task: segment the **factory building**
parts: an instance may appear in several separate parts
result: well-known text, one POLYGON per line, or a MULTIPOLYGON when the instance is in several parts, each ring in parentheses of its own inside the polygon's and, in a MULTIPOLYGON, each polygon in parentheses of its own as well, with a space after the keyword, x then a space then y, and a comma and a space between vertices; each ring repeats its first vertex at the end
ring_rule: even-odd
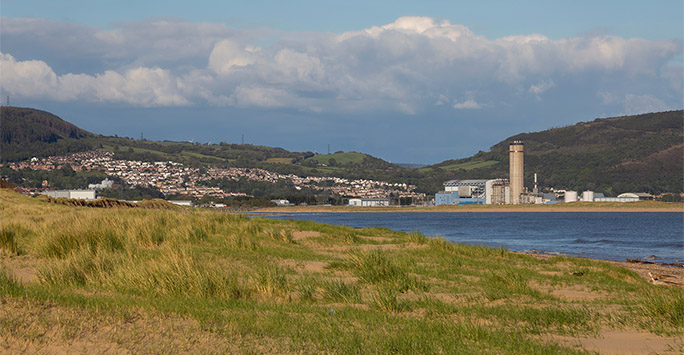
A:
POLYGON ((435 205, 455 205, 478 204, 503 204, 508 203, 509 189, 508 180, 504 179, 471 179, 467 180, 451 180, 444 183, 445 190, 435 195, 435 205))
POLYGON ((352 198, 350 199, 349 200, 349 206, 366 207, 375 207, 388 206, 391 204, 390 203, 389 199, 372 199, 356 198, 352 198))
POLYGON ((629 202, 645 200, 653 200, 654 196, 644 193, 625 193, 615 197, 605 197, 603 193, 598 193, 591 191, 583 191, 579 195, 578 191, 566 190, 554 190, 554 193, 544 193, 538 188, 537 173, 534 174, 534 189, 530 192, 524 186, 524 145, 522 141, 517 140, 509 143, 509 179, 451 180, 444 183, 444 191, 435 194, 435 205, 493 204, 545 204, 558 202, 556 192, 563 197, 564 202, 568 203, 580 201, 591 202, 629 202))
POLYGON ((653 200, 653 195, 645 193, 624 193, 614 197, 595 197, 593 201, 598 202, 634 202, 646 200, 653 200))
POLYGON ((41 192, 41 194, 56 198, 80 199, 87 200, 96 200, 96 194, 95 190, 52 190, 48 191, 41 192))
POLYGON ((524 150, 524 145, 522 141, 514 141, 509 144, 509 164, 510 192, 509 200, 511 204, 521 204, 521 195, 523 192, 523 184, 524 170, 523 166, 524 150))

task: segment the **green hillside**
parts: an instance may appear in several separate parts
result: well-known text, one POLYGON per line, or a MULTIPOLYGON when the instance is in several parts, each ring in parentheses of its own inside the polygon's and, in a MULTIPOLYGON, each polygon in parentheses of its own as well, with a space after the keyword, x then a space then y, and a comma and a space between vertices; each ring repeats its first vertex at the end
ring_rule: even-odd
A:
POLYGON ((34 156, 41 156, 59 154, 64 154, 91 149, 95 143, 90 140, 96 136, 50 113, 36 109, 6 106, 1 106, 0 111, 0 161, 16 161, 28 159, 34 156))
POLYGON ((629 191, 658 193, 663 192, 682 192, 684 182, 682 176, 684 150, 683 137, 684 119, 682 110, 603 119, 539 132, 523 133, 507 138, 491 147, 489 152, 480 152, 469 158, 448 161, 418 169, 404 168, 366 154, 354 152, 340 152, 317 155, 311 152, 291 152, 281 148, 240 144, 203 144, 187 142, 151 141, 119 137, 107 137, 89 133, 47 112, 28 108, 2 107, 2 135, 0 157, 3 162, 70 153, 93 149, 102 149, 114 152, 116 159, 151 161, 171 160, 198 167, 212 165, 226 167, 260 168, 280 173, 304 176, 334 176, 354 179, 361 178, 413 184, 418 186, 418 191, 432 194, 440 190, 444 181, 451 179, 508 177, 508 143, 512 140, 523 140, 525 144, 525 185, 531 187, 533 174, 538 173, 540 186, 581 190, 588 189, 613 195, 629 191))
POLYGON ((493 145, 489 152, 481 152, 470 158, 446 161, 420 170, 428 174, 441 171, 456 178, 506 177, 508 173, 508 143, 513 140, 523 140, 525 145, 525 186, 532 186, 533 173, 538 173, 540 185, 581 190, 589 189, 614 194, 628 191, 663 192, 681 192, 684 182, 682 177, 684 150, 683 137, 684 121, 683 110, 602 119, 580 123, 570 126, 538 132, 517 134, 493 145))
POLYGON ((354 152, 337 152, 332 154, 323 154, 308 158, 305 162, 308 161, 315 161, 319 164, 324 164, 334 166, 340 164, 342 165, 350 163, 362 163, 364 158, 369 156, 365 154, 354 152))

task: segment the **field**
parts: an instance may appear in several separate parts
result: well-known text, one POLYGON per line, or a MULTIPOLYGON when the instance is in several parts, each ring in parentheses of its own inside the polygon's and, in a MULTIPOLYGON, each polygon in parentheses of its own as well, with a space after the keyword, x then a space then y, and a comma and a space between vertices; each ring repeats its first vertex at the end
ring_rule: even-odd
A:
MULTIPOLYGON (((481 168, 486 168, 494 165, 500 162, 499 161, 493 160, 479 161, 481 160, 475 160, 462 163, 458 163, 447 165, 441 165, 440 168, 447 171, 453 171, 461 169, 466 170, 466 171, 481 168)), ((427 172, 432 168, 430 167, 419 168, 419 171, 427 172)))
POLYGON ((279 221, 194 209, 92 208, 58 205, 0 189, 0 352, 21 353, 25 352, 246 353, 496 353, 571 354, 592 351, 620 351, 625 345, 634 351, 681 353, 684 327, 684 289, 650 284, 636 273, 618 265, 591 260, 562 257, 542 258, 496 249, 447 243, 444 239, 380 229, 354 229, 300 221, 279 221))
POLYGON ((313 157, 308 158, 304 161, 312 160, 322 164, 328 164, 330 159, 334 159, 339 164, 358 163, 362 163, 365 156, 366 155, 354 152, 342 152, 338 153, 328 154, 323 154, 317 155, 313 157))

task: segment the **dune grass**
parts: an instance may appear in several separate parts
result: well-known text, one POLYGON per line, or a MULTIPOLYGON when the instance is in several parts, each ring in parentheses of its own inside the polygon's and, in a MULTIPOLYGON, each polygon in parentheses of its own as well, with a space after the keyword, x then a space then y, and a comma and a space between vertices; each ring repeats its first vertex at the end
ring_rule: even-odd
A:
POLYGON ((279 221, 210 211, 125 208, 101 209, 52 204, 0 189, 0 302, 12 311, 0 311, 0 328, 13 330, 0 337, 0 350, 16 350, 14 343, 39 352, 96 350, 114 344, 117 350, 136 352, 191 352, 195 343, 202 352, 457 353, 582 353, 581 349, 567 348, 543 338, 550 335, 591 335, 613 329, 630 329, 672 336, 684 331, 684 294, 681 289, 656 287, 626 269, 591 260, 558 257, 545 261, 499 249, 452 244, 441 238, 428 238, 418 233, 400 233, 380 228, 356 229, 299 221, 279 221), (567 298, 560 291, 582 291, 582 298, 567 298), (15 275, 22 272, 35 276, 20 280, 15 275), (189 328, 202 337, 185 335, 189 328), (105 328, 105 323, 119 324, 118 328, 105 328), (125 333, 135 328, 136 336, 125 333))

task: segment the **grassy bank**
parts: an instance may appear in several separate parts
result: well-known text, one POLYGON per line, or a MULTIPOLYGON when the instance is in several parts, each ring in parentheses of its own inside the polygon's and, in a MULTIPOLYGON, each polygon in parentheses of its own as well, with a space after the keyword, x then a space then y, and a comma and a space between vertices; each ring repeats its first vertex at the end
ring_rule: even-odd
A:
POLYGON ((340 206, 298 206, 274 207, 258 209, 257 212, 273 212, 277 213, 296 212, 418 212, 684 212, 684 203, 670 203, 655 201, 640 201, 627 203, 611 202, 580 202, 539 205, 461 205, 419 206, 364 207, 340 206))
POLYGON ((629 270, 606 263, 562 257, 543 260, 498 249, 453 244, 441 239, 380 229, 353 229, 300 221, 279 221, 197 210, 165 210, 130 208, 102 209, 51 204, 0 189, 0 351, 74 352, 79 351, 287 353, 291 352, 378 353, 581 353, 585 350, 558 339, 596 337, 608 331, 652 334, 674 351, 681 350, 675 339, 684 329, 683 289, 653 286, 629 270))

